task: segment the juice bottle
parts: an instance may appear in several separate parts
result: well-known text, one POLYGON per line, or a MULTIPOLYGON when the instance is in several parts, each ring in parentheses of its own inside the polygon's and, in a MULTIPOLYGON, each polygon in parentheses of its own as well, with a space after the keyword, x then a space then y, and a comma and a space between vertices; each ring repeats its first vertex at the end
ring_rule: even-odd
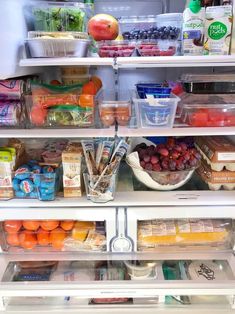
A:
POLYGON ((202 55, 203 53, 204 28, 205 24, 205 8, 201 6, 201 0, 191 0, 188 6, 184 11, 183 16, 183 55, 202 55))

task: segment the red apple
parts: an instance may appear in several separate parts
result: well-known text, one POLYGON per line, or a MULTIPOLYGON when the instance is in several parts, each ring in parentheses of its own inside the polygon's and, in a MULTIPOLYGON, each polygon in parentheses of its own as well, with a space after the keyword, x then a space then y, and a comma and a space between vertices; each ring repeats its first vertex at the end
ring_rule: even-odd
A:
POLYGON ((113 40, 117 38, 119 31, 118 21, 112 16, 111 15, 103 14, 97 14, 89 20, 88 25, 88 32, 96 41, 107 40, 113 40))

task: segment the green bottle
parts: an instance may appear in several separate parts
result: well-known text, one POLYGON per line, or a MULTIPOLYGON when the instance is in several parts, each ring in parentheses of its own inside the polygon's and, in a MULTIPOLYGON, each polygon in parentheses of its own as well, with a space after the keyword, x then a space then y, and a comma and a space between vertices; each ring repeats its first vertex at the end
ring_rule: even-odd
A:
POLYGON ((84 0, 84 3, 89 5, 92 11, 94 11, 94 0, 84 0))

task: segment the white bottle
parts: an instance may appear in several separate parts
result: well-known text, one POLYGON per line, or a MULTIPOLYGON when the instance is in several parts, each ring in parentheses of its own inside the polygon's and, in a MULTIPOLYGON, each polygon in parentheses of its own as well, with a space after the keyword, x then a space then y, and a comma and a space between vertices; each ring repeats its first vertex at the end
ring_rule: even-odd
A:
POLYGON ((204 27, 205 29, 205 8, 201 7, 200 0, 191 0, 188 7, 184 10, 183 17, 183 55, 203 55, 204 27))

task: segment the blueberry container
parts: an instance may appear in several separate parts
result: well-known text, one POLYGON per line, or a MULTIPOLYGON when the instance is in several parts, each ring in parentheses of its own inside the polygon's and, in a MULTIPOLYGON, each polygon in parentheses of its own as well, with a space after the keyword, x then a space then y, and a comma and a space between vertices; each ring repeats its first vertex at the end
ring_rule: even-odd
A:
POLYGON ((148 128, 165 127, 172 128, 174 123, 175 116, 177 105, 180 100, 180 98, 172 94, 167 98, 154 98, 142 99, 137 97, 139 96, 135 94, 133 98, 133 103, 135 104, 139 126, 143 128, 148 128))
POLYGON ((137 84, 136 86, 137 92, 140 98, 143 99, 150 98, 148 97, 155 98, 169 98, 171 93, 171 88, 158 86, 158 84, 152 84, 147 85, 143 84, 137 84))
POLYGON ((157 16, 155 15, 149 15, 145 16, 132 16, 122 17, 119 21, 120 28, 121 32, 122 35, 125 40, 135 40, 151 38, 151 35, 152 37, 154 31, 154 27, 156 27, 157 20, 157 16))

